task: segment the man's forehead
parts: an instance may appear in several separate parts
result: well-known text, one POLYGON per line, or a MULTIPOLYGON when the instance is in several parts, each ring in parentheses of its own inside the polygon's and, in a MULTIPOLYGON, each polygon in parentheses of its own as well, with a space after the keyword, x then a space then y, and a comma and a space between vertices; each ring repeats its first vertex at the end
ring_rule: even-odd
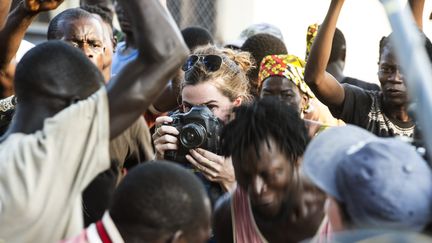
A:
POLYGON ((397 60, 393 49, 391 49, 385 48, 387 49, 383 50, 381 57, 380 64, 394 65, 398 65, 397 60))
POLYGON ((79 29, 81 27, 90 27, 98 32, 102 35, 103 33, 103 29, 102 22, 94 16, 92 15, 88 15, 90 16, 83 16, 69 19, 65 19, 61 20, 58 27, 64 31, 67 30, 75 29, 79 29))
POLYGON ((285 77, 277 76, 271 76, 264 80, 264 81, 262 85, 264 87, 280 87, 286 89, 293 89, 297 88, 293 81, 292 81, 285 77))

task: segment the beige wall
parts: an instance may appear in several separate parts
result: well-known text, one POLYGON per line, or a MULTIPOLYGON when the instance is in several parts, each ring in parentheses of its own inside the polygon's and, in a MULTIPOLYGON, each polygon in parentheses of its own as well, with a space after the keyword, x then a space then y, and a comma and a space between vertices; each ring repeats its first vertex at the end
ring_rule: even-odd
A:
POLYGON ((238 36, 241 30, 245 28, 253 22, 255 13, 254 15, 256 1, 252 0, 218 0, 217 13, 217 24, 216 22, 217 29, 216 38, 221 42, 223 42, 236 39, 238 36))

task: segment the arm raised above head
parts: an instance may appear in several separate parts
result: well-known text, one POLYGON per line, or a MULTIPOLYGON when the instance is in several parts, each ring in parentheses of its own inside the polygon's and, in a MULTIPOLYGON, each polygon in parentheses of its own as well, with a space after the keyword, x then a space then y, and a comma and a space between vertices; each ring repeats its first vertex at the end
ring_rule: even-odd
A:
POLYGON ((57 8, 64 0, 52 0, 48 1, 36 0, 23 0, 15 7, 9 15, 5 25, 0 34, 0 50, 2 50, 0 53, 0 71, 4 71, 15 55, 26 32, 28 28, 37 15, 41 12, 53 10, 57 8))
POLYGON ((344 100, 344 89, 333 76, 326 72, 326 68, 329 60, 332 46, 333 38, 335 31, 338 18, 344 2, 344 0, 332 0, 328 11, 324 21, 320 27, 317 35, 314 41, 306 66, 304 79, 321 102, 328 106, 338 106, 342 104, 344 100))
POLYGON ((408 4, 411 9, 416 24, 420 30, 423 30, 423 15, 425 0, 409 0, 408 3, 408 4))
POLYGON ((110 112, 110 126, 111 138, 115 137, 132 124, 150 105, 155 100, 166 85, 169 80, 181 66, 188 54, 188 49, 185 44, 177 27, 169 13, 163 8, 158 0, 147 0, 143 1, 135 0, 121 0, 119 2, 130 17, 133 28, 133 33, 139 52, 139 57, 125 66, 118 75, 116 75, 108 85, 108 93, 110 112))
POLYGON ((141 55, 141 59, 145 62, 152 62, 164 60, 170 56, 178 54, 179 52, 184 53, 188 50, 184 44, 182 36, 169 12, 161 5, 160 1, 137 1, 124 0, 119 1, 125 11, 127 11, 131 19, 135 42, 136 43, 141 55), (184 51, 181 47, 185 47, 184 51))

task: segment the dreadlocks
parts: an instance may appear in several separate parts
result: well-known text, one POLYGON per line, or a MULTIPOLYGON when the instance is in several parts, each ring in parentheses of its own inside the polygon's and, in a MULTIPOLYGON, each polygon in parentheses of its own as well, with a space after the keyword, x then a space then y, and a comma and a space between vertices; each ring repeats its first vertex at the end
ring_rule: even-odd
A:
POLYGON ((242 161, 242 158, 248 149, 252 147, 260 159, 259 148, 264 141, 269 146, 269 139, 273 139, 275 143, 279 146, 280 151, 284 153, 291 161, 295 161, 302 156, 308 142, 307 130, 303 121, 296 110, 273 98, 266 98, 249 105, 245 105, 235 109, 235 119, 228 124, 224 129, 222 133, 222 151, 224 155, 233 157, 233 163, 249 163, 249 161, 242 161))

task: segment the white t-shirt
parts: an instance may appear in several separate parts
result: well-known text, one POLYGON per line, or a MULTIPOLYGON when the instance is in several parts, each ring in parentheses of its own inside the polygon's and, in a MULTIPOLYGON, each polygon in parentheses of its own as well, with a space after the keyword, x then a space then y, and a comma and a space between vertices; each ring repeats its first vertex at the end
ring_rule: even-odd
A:
POLYGON ((42 130, 28 135, 18 133, 10 135, 0 146, 0 241, 11 242, 55 242, 78 234, 83 228, 81 193, 90 181, 99 173, 109 168, 110 163, 109 152, 109 126, 108 101, 105 86, 90 97, 66 108, 51 118, 46 119, 42 130))

